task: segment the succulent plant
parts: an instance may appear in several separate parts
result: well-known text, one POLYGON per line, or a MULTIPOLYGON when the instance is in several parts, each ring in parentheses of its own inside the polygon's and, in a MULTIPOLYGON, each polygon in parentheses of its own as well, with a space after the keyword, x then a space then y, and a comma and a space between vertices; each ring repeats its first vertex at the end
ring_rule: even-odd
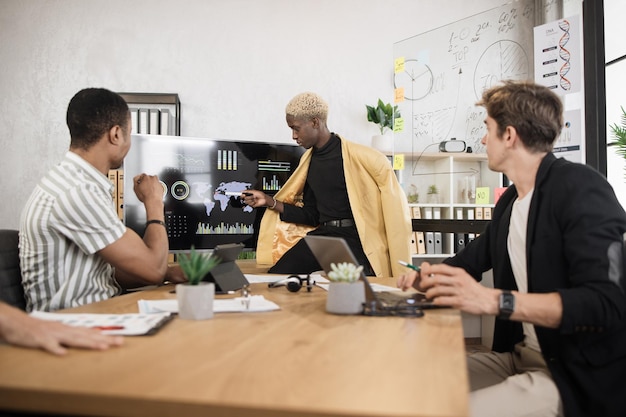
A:
POLYGON ((428 187, 428 194, 438 194, 439 192, 438 187, 434 184, 433 184, 428 187))
POLYGON ((413 204, 418 203, 419 201, 419 194, 417 190, 417 187, 413 184, 411 184, 406 194, 408 203, 413 204))
POLYGON ((220 263, 220 258, 211 254, 206 254, 196 251, 194 246, 192 246, 190 252, 187 254, 183 253, 178 255, 178 262, 190 285, 198 285, 202 280, 214 267, 220 263))
POLYGON ((351 263, 345 262, 340 264, 331 263, 331 270, 328 274, 329 279, 334 282, 356 282, 360 277, 364 266, 357 266, 351 263))

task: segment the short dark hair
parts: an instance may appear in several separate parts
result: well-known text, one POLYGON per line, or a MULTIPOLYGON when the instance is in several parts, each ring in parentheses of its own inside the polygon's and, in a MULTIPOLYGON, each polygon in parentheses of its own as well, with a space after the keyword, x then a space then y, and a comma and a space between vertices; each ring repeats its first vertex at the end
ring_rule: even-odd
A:
POLYGON ((129 128, 129 108, 124 99, 118 94, 103 88, 86 88, 75 94, 68 106, 66 120, 70 133, 72 148, 88 149, 98 141, 108 130, 117 125, 125 130, 129 128))
POLYGON ((560 134, 563 124, 563 105, 560 98, 551 90, 547 87, 526 81, 514 81, 508 80, 483 92, 482 99, 476 104, 486 108, 488 115, 496 121, 498 128, 498 136, 502 136, 507 126, 511 126, 515 128, 525 147, 533 152, 548 152, 552 150, 554 143, 560 134))

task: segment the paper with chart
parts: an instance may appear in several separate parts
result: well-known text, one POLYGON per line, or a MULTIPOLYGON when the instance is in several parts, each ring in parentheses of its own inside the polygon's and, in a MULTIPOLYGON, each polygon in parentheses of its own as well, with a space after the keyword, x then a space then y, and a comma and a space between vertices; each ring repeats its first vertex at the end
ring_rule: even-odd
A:
POLYGON ((99 329, 103 334, 116 335, 132 336, 153 334, 172 319, 170 312, 162 311, 151 314, 96 314, 78 313, 74 314, 43 312, 42 311, 35 311, 29 314, 39 319, 64 323, 64 324, 77 327, 85 327, 99 329))

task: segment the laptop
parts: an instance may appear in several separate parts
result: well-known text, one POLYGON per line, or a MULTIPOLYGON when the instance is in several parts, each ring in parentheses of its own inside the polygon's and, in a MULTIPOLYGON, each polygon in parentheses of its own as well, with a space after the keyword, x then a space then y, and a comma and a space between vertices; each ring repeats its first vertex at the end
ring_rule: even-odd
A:
POLYGON ((232 244, 216 245, 212 253, 220 258, 220 263, 213 268, 203 279, 205 281, 214 282, 216 294, 222 293, 223 294, 238 290, 249 283, 248 281, 236 263, 239 254, 245 245, 241 243, 234 243, 232 244))
MULTIPOLYGON (((319 264, 327 274, 331 271, 331 262, 336 264, 346 262, 360 265, 344 238, 310 235, 304 236, 304 238, 319 264)), ((360 279, 364 282, 366 301, 370 305, 373 301, 377 306, 388 308, 396 306, 400 303, 404 303, 413 306, 417 306, 423 309, 432 308, 439 308, 442 306, 436 306, 421 293, 408 293, 400 291, 374 291, 366 275, 362 271, 360 279)))

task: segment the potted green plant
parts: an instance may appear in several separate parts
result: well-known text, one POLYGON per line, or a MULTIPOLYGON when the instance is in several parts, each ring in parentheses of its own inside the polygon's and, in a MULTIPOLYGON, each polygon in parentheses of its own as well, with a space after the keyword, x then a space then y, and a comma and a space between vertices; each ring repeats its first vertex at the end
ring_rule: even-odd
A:
POLYGON ((427 194, 427 202, 432 204, 436 204, 439 203, 439 191, 438 187, 434 184, 432 184, 428 187, 427 194))
POLYGON ((192 246, 188 254, 179 254, 178 258, 178 262, 183 273, 187 279, 187 283, 176 284, 176 293, 180 318, 198 320, 213 318, 213 302, 215 291, 215 285, 211 282, 204 282, 203 279, 220 261, 219 257, 199 252, 192 246))
POLYGON ((386 104, 379 98, 376 106, 366 105, 367 113, 367 121, 377 124, 381 134, 372 136, 372 146, 377 149, 386 154, 390 154, 393 153, 393 138, 385 134, 389 130, 393 130, 395 120, 402 117, 397 105, 393 106, 389 103, 386 104))
POLYGON ((378 99, 377 107, 366 105, 368 121, 377 124, 380 130, 381 135, 385 133, 386 129, 393 130, 395 119, 400 118, 401 115, 397 105, 392 107, 390 103, 385 104, 381 99, 378 99))
MULTIPOLYGON (((621 126, 616 123, 610 126, 611 134, 617 139, 613 142, 609 143, 609 146, 617 146, 616 153, 626 159, 626 111, 623 106, 621 109, 622 113, 621 118, 621 126)), ((626 177, 626 166, 625 168, 625 179, 626 177)))
POLYGON ((407 196, 407 200, 409 204, 415 204, 419 202, 419 194, 417 188, 414 184, 411 184, 408 189, 406 194, 407 196))
POLYGON ((343 263, 337 264, 331 263, 331 271, 327 274, 330 281, 326 306, 326 311, 335 314, 358 314, 362 313, 365 300, 365 291, 363 283, 360 279, 363 268, 362 266, 357 266, 351 263, 343 263))

